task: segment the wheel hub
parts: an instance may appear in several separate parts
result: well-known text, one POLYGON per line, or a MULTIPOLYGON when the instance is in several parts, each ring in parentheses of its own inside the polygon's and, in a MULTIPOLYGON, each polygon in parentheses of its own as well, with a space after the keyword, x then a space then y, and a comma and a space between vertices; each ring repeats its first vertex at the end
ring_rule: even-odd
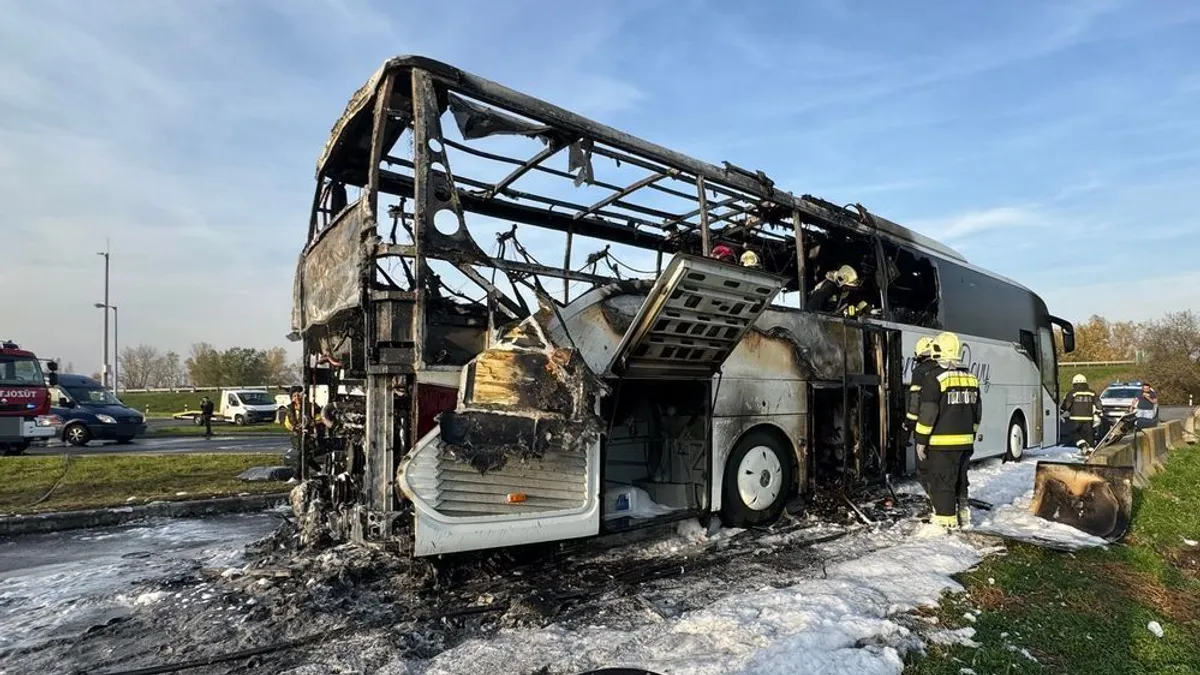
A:
POLYGON ((783 468, 777 455, 771 448, 764 446, 756 446, 746 453, 737 467, 737 482, 738 494, 743 504, 751 510, 760 511, 770 508, 783 490, 783 468))

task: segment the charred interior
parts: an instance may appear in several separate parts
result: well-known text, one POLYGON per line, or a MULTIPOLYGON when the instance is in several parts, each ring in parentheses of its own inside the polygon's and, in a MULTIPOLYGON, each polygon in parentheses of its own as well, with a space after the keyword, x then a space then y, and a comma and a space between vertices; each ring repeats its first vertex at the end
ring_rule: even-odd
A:
POLYGON ((887 440, 902 405, 899 381, 889 381, 885 360, 898 357, 898 336, 838 314, 839 306, 805 308, 809 292, 845 264, 854 268, 862 282, 840 302, 865 302, 859 318, 901 319, 936 327, 938 310, 930 260, 909 251, 925 249, 956 259, 958 254, 855 205, 847 207, 782 191, 762 171, 701 162, 446 65, 418 57, 390 59, 354 94, 318 161, 311 222, 294 285, 293 338, 303 341, 307 395, 327 424, 302 439, 302 470, 336 535, 369 541, 393 541, 410 519, 413 498, 448 518, 574 508, 591 488, 579 482, 590 442, 600 443, 604 525, 615 529, 639 518, 709 510, 713 431, 709 425, 715 376, 730 353, 748 326, 776 299, 795 312, 828 312, 827 325, 841 327, 840 366, 822 366, 821 346, 793 336, 784 355, 812 380, 809 420, 817 484, 841 484, 895 469, 897 451, 887 440), (707 257, 720 245, 755 253, 762 267, 740 282, 747 289, 775 278, 780 294, 747 290, 744 322, 734 300, 703 310, 680 309, 692 332, 665 336, 659 366, 679 354, 717 366, 686 371, 676 359, 672 378, 639 374, 609 363, 631 318, 597 317, 596 332, 566 329, 595 288, 642 289, 668 271, 673 258, 707 257), (404 458, 413 459, 407 473, 412 500, 400 491, 396 474, 404 458), (424 460, 413 454, 423 443, 433 448, 424 460))

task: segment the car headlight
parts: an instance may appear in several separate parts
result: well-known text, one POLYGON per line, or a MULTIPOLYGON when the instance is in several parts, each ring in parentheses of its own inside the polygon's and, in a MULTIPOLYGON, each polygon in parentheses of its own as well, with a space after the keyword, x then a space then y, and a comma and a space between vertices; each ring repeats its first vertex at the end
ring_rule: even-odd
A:
POLYGON ((99 414, 95 417, 101 422, 107 424, 116 424, 116 420, 112 417, 107 415, 99 414))
POLYGON ((48 415, 44 416, 38 416, 36 419, 36 425, 40 427, 49 427, 61 425, 62 421, 60 417, 56 415, 48 415))

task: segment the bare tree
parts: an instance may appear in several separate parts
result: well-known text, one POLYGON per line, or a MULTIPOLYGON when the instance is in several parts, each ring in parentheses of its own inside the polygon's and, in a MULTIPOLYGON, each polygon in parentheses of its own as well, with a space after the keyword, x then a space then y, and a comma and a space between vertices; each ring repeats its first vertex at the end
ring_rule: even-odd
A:
POLYGON ((135 347, 127 347, 121 351, 121 375, 126 388, 141 389, 149 387, 159 367, 161 356, 157 349, 148 345, 139 345, 135 347))
POLYGON ((1163 319, 1145 324, 1142 343, 1147 359, 1145 366, 1146 376, 1160 395, 1160 402, 1164 404, 1182 404, 1187 402, 1189 394, 1200 395, 1200 317, 1190 311, 1169 313, 1163 319))

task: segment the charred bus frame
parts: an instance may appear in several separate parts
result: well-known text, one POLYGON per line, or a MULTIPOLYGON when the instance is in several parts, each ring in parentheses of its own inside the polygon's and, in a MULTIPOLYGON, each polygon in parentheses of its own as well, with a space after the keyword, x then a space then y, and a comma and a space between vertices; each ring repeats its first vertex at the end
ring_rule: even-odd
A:
MULTIPOLYGON (((318 160, 311 221, 294 284, 293 339, 304 340, 304 381, 311 394, 324 386, 340 411, 339 443, 315 482, 312 442, 302 442, 301 474, 328 511, 328 523, 346 536, 365 541, 393 540, 406 513, 395 480, 400 461, 454 401, 422 394, 421 384, 455 386, 462 366, 493 342, 497 324, 518 322, 532 315, 526 296, 557 313, 570 299, 568 283, 581 282, 597 287, 621 280, 607 245, 579 267, 572 248, 581 237, 653 252, 656 274, 663 272, 664 256, 708 256, 718 240, 754 249, 785 292, 798 292, 800 310, 817 273, 812 267, 813 241, 831 246, 847 235, 867 241, 881 260, 884 241, 966 265, 957 252, 856 205, 845 208, 808 195, 798 197, 778 188, 766 174, 727 163, 719 167, 648 142, 488 80, 423 57, 405 56, 388 60, 351 99, 318 160), (497 237, 501 249, 511 244, 521 259, 486 254, 468 228, 467 213, 565 234, 565 255, 561 267, 536 261, 516 238, 516 225, 497 237), (534 176, 568 186, 600 188, 608 194, 586 203, 515 186, 534 176), (475 147, 469 142, 506 136, 536 138, 545 146, 530 157, 513 157, 475 147), (475 300, 448 286, 430 266, 435 260, 448 265, 479 288, 484 298, 475 300), (640 170, 638 179, 620 183, 597 177, 597 160, 640 170), (451 149, 465 163, 507 167, 487 180, 451 166, 451 149), (410 158, 395 156, 391 150, 406 133, 411 140, 410 158), (448 111, 463 140, 446 138, 442 122, 448 111), (399 282, 382 267, 385 260, 398 260, 404 278, 399 282), (562 280, 561 301, 541 283, 542 277, 562 280), (551 167, 548 160, 567 154, 568 170, 551 167), (495 274, 506 277, 514 292, 502 292, 495 274), (381 206, 381 194, 396 197, 399 203, 381 206), (598 273, 599 263, 607 263, 613 274, 598 273), (347 188, 361 189, 352 201, 347 188)), ((886 274, 873 272, 882 294, 879 317, 890 318, 886 274)), ((889 419, 897 413, 898 390, 880 408, 889 419)), ((876 345, 898 359, 898 339, 876 345)), ((835 319, 869 332, 880 328, 852 320, 835 319)))

